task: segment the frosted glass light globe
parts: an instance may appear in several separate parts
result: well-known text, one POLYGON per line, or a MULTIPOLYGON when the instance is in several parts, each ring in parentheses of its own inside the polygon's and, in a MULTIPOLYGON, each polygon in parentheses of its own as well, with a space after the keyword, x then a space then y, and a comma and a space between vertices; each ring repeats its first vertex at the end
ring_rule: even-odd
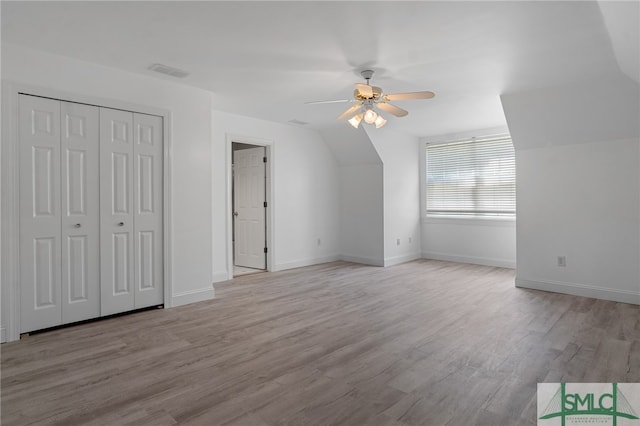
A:
POLYGON ((368 124, 373 124, 376 120, 378 118, 378 114, 373 110, 369 109, 365 111, 363 119, 368 124))

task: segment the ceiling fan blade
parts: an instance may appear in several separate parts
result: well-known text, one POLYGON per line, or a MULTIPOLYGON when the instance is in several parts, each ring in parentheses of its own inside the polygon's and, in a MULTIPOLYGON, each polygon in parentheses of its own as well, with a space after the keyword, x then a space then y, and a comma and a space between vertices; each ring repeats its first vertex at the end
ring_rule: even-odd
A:
POLYGON ((361 96, 365 98, 372 98, 373 96, 373 90, 371 86, 367 84, 357 83, 355 85, 356 89, 361 96))
POLYGON ((384 95, 384 99, 388 101, 398 101, 409 100, 428 99, 432 98, 436 95, 430 91, 421 91, 419 92, 410 92, 402 93, 388 94, 384 95))
POLYGON ((397 117, 403 117, 407 115, 408 111, 388 103, 384 102, 377 102, 377 107, 383 111, 387 112, 397 117))
POLYGON ((352 115, 361 108, 362 105, 359 103, 352 106, 341 114, 338 118, 338 120, 343 120, 350 117, 352 115))
POLYGON ((351 102, 354 100, 348 99, 341 99, 339 100, 333 100, 317 101, 313 101, 305 102, 305 104, 310 104, 308 105, 315 104, 323 104, 338 103, 342 103, 351 102))

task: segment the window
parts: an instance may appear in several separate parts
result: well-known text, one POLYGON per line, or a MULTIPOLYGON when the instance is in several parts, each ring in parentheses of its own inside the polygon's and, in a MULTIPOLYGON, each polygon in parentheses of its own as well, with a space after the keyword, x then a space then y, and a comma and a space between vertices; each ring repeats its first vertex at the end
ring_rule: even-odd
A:
POLYGON ((515 157, 511 137, 493 138, 475 139, 443 144, 427 144, 426 153, 426 203, 428 216, 449 215, 480 216, 515 216, 515 157))

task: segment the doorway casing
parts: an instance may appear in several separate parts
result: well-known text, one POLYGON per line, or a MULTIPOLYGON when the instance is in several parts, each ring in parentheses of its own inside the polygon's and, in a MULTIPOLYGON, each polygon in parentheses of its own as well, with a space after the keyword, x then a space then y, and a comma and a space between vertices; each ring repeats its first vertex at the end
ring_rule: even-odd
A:
POLYGON ((238 143, 252 145, 265 148, 265 154, 267 159, 266 170, 266 192, 265 194, 267 203, 266 214, 266 241, 267 245, 266 266, 266 271, 274 271, 273 261, 275 252, 274 235, 275 228, 274 213, 275 207, 273 202, 274 198, 274 174, 275 156, 274 154, 275 148, 272 140, 227 133, 226 138, 226 245, 227 267, 227 279, 232 279, 234 274, 233 249, 233 203, 232 199, 233 183, 232 177, 233 151, 232 143, 238 143))

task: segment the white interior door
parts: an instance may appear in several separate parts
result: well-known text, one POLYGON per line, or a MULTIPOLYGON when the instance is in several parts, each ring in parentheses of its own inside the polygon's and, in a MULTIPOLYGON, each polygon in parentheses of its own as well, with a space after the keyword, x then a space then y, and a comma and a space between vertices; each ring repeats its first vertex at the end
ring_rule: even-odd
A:
POLYGON ((133 113, 105 108, 100 108, 100 203, 101 219, 100 223, 101 255, 101 315, 108 315, 134 309, 134 239, 133 172, 134 154, 133 131, 133 113))
POLYGON ((162 211, 163 201, 162 197, 163 137, 163 122, 161 117, 135 113, 133 117, 134 125, 134 183, 133 187, 134 203, 134 233, 135 273, 134 290, 135 308, 140 308, 163 304, 163 276, 162 263, 163 255, 162 251, 163 231, 162 211))
POLYGON ((70 323, 100 316, 99 230, 99 108, 75 103, 61 102, 61 199, 61 279, 62 323, 70 323))
POLYGON ((60 102, 50 99, 21 95, 19 99, 19 116, 20 200, 20 270, 21 288, 20 333, 59 325, 62 319, 61 300, 61 227, 60 194, 60 102))
POLYGON ((265 216, 266 212, 265 201, 265 172, 266 168, 263 159, 265 155, 264 147, 253 148, 234 151, 234 233, 235 237, 234 246, 234 265, 266 270, 266 256, 265 252, 266 242, 265 216))

